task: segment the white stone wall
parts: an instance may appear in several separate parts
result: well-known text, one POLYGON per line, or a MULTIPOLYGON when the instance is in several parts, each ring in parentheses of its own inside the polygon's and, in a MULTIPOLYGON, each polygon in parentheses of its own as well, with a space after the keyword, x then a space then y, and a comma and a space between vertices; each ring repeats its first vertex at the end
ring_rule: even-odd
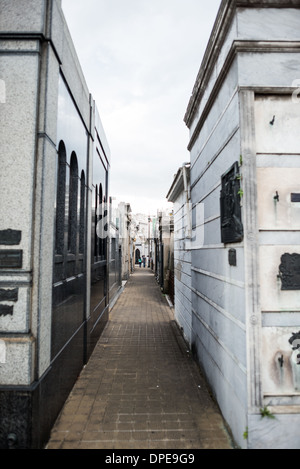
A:
POLYGON ((191 188, 193 206, 199 203, 204 204, 204 247, 192 251, 192 344, 203 367, 226 419, 237 434, 242 434, 246 425, 247 401, 247 368, 246 335, 244 249, 243 242, 226 246, 221 242, 220 215, 220 202, 221 176, 239 159, 240 153, 239 124, 239 99, 234 87, 236 76, 232 74, 224 83, 223 88, 231 88, 233 96, 228 102, 227 95, 221 91, 206 122, 205 130, 209 137, 200 134, 198 141, 201 146, 201 150, 194 155, 194 147, 191 153, 191 188), (230 266, 228 259, 230 248, 235 248, 237 255, 237 266, 230 266), (220 116, 220 107, 225 110, 220 116), (199 141, 203 139, 203 146, 199 141))
POLYGON ((174 310, 175 318, 180 328, 182 328, 184 336, 189 345, 191 346, 192 328, 191 288, 191 251, 187 249, 186 240, 188 225, 187 209, 188 209, 186 202, 186 194, 182 191, 174 203, 174 264, 175 286, 175 301, 174 310))
MULTIPOLYGON (((300 317, 300 299, 299 290, 282 290, 282 282, 279 276, 279 267, 281 263, 281 256, 285 254, 300 254, 300 202, 292 202, 291 193, 300 193, 300 150, 298 132, 300 121, 300 104, 293 101, 291 94, 285 95, 256 96, 254 107, 255 111, 255 138, 256 154, 259 248, 258 256, 260 288, 260 306, 262 322, 261 376, 262 382, 263 404, 268 406, 276 416, 272 434, 263 444, 271 446, 275 443, 272 439, 277 439, 279 447, 288 448, 300 448, 297 442, 295 422, 300 410, 300 367, 297 363, 298 350, 294 351, 289 341, 294 333, 299 331, 300 317), (289 440, 283 438, 279 441, 280 428, 283 424, 289 434, 289 440), (269 117, 272 113, 272 125, 269 117)), ((256 435, 259 423, 254 421, 251 436, 251 446, 259 445, 256 435)))
POLYGON ((299 252, 299 217, 298 207, 288 202, 289 193, 299 191, 299 138, 295 136, 299 127, 299 105, 292 107, 293 84, 299 75, 300 8, 270 8, 263 2, 265 8, 252 7, 252 2, 244 1, 245 7, 235 8, 235 2, 224 2, 199 73, 185 119, 190 129, 191 175, 191 192, 194 212, 199 203, 204 204, 204 246, 192 252, 192 342, 225 418, 229 424, 237 442, 242 448, 272 447, 272 438, 277 447, 300 447, 289 428, 285 437, 281 425, 290 425, 295 430, 294 417, 299 411, 298 394, 292 386, 291 368, 283 394, 278 389, 278 364, 274 375, 274 361, 281 350, 285 360, 289 360, 287 337, 299 322, 299 301, 297 292, 279 292, 277 274, 281 254, 285 252, 299 252), (225 245, 221 242, 220 219, 220 200, 221 176, 235 162, 239 162, 243 194, 242 201, 242 216, 244 228, 244 242, 225 245), (271 422, 261 418, 260 409, 267 404, 279 418, 271 422), (237 250, 237 266, 230 266, 228 260, 229 247, 237 250), (273 93, 286 96, 282 99, 255 97, 273 93), (281 201, 274 210, 274 196, 277 189, 281 196, 281 201), (275 114, 278 118, 277 127, 269 124, 275 114), (266 429, 272 426, 272 433, 268 438, 266 429), (248 439, 242 438, 247 427, 248 439))

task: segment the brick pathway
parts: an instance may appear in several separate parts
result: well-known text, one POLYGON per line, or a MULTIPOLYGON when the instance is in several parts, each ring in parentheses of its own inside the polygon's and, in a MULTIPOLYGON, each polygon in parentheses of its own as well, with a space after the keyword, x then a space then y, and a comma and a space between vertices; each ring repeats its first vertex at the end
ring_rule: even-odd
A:
POLYGON ((111 313, 109 321, 99 341, 89 362, 82 372, 65 405, 53 429, 47 449, 233 449, 221 416, 208 391, 204 380, 197 366, 190 355, 172 316, 173 312, 160 290, 152 273, 147 269, 137 269, 127 283, 125 289, 111 313))

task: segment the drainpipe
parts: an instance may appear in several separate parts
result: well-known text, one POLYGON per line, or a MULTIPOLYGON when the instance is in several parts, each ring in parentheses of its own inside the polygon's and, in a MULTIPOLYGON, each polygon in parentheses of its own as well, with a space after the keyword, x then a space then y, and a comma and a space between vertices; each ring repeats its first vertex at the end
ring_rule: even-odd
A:
POLYGON ((190 239, 192 238, 192 223, 190 209, 190 201, 191 197, 190 193, 190 189, 188 185, 187 176, 187 167, 185 164, 183 167, 183 173, 184 189, 186 196, 186 207, 188 223, 188 231, 187 238, 190 239))

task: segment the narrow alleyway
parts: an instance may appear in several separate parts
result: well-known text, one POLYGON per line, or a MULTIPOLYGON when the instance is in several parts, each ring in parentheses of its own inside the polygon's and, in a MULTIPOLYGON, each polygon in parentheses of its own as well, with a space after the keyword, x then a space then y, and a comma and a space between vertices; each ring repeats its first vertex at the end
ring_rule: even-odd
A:
POLYGON ((188 350, 172 317, 172 311, 157 284, 152 272, 147 269, 137 269, 127 283, 124 291, 111 313, 109 321, 99 341, 89 362, 81 374, 54 427, 47 449, 233 449, 221 416, 207 389, 206 384, 188 350))

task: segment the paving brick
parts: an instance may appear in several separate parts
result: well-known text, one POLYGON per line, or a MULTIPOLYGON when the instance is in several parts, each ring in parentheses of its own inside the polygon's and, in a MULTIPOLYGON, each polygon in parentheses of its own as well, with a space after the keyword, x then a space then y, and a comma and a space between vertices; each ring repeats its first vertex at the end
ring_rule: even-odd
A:
POLYGON ((205 381, 191 355, 174 320, 173 313, 161 292, 150 269, 135 272, 128 281, 125 289, 110 315, 110 319, 87 365, 83 370, 72 391, 54 427, 47 448, 52 449, 153 449, 229 449, 233 447, 218 408, 211 397, 205 381))

